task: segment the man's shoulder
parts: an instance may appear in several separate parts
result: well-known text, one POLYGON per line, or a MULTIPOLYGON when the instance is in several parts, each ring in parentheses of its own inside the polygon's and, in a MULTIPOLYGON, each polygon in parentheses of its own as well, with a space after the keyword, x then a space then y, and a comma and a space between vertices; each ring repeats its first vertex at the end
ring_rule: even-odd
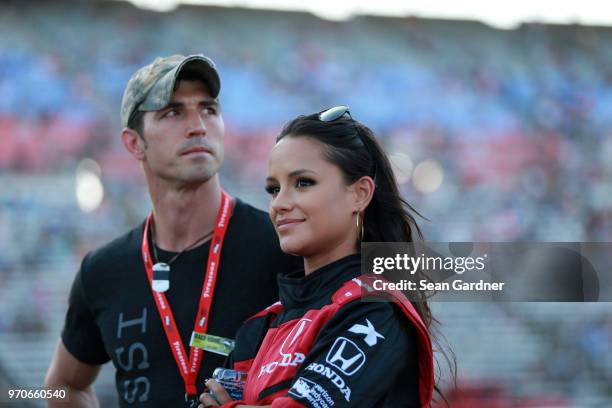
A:
POLYGON ((259 259, 259 263, 254 261, 252 265, 260 265, 263 270, 273 271, 274 275, 279 272, 286 272, 295 268, 295 266, 300 267, 302 263, 302 260, 283 253, 280 248, 278 237, 267 213, 243 201, 238 199, 230 226, 232 238, 230 248, 241 250, 243 256, 259 259))
POLYGON ((144 223, 141 223, 140 225, 105 244, 93 250, 87 254, 83 261, 83 269, 98 268, 102 268, 116 266, 118 262, 125 261, 135 256, 140 257, 140 245, 142 242, 142 236, 144 229, 144 223))
POLYGON ((234 211, 235 222, 240 226, 249 227, 248 230, 256 232, 262 228, 268 233, 273 232, 273 227, 269 217, 268 213, 255 207, 252 205, 238 198, 236 200, 236 205, 234 211))

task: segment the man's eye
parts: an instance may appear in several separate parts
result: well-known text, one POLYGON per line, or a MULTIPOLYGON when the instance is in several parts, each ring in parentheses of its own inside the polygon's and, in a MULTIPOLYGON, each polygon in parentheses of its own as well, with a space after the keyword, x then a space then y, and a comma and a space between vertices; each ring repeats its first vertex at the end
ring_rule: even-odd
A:
POLYGON ((163 118, 170 117, 174 117, 178 115, 178 111, 176 109, 172 109, 170 110, 169 110, 162 115, 163 118))
POLYGON ((277 195, 280 190, 280 187, 278 186, 270 185, 265 187, 265 189, 267 193, 273 196, 277 195))
POLYGON ((205 114, 216 115, 217 113, 217 108, 213 106, 208 106, 203 108, 203 112, 207 113, 205 114))

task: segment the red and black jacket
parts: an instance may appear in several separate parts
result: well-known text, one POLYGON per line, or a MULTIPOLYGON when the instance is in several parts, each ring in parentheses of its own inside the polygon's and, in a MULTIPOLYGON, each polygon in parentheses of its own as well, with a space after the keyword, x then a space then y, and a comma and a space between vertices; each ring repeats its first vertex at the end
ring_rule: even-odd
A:
POLYGON ((427 329, 410 302, 399 292, 387 292, 390 302, 364 302, 360 299, 371 290, 371 277, 360 275, 360 255, 351 255, 326 266, 304 277, 279 276, 280 301, 247 320, 238 333, 235 348, 228 363, 233 369, 249 372, 243 400, 233 402, 225 407, 242 404, 278 407, 416 407, 421 408, 428 407, 431 401, 434 382, 433 356, 431 342, 427 329))

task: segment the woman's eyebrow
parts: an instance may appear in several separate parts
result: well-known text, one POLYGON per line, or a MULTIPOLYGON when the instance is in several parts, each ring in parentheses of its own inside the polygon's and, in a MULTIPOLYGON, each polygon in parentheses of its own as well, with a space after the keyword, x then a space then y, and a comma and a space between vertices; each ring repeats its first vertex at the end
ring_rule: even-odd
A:
POLYGON ((289 175, 290 177, 294 177, 307 173, 311 173, 316 175, 317 173, 314 171, 306 169, 301 169, 290 172, 289 175))
MULTIPOLYGON (((314 175, 318 174, 314 171, 306 169, 299 169, 293 171, 289 173, 288 177, 292 178, 305 174, 309 173, 314 175)), ((275 182, 279 181, 274 177, 270 176, 266 178, 267 183, 268 182, 275 182)))

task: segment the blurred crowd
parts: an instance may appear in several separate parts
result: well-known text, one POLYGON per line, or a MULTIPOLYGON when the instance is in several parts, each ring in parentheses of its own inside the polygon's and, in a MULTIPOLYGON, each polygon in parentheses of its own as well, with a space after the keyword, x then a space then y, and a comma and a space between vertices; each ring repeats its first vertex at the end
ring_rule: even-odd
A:
MULTIPOLYGON (((222 103, 228 130, 225 178, 240 191, 248 189, 260 204, 266 205, 261 188, 267 152, 282 124, 297 114, 313 112, 333 104, 350 104, 354 116, 374 129, 390 151, 402 158, 405 195, 430 221, 425 226, 429 238, 437 240, 472 240, 611 241, 612 187, 607 181, 612 169, 612 115, 607 107, 612 101, 612 52, 606 45, 612 37, 611 29, 576 26, 558 27, 530 24, 505 32, 478 23, 395 18, 358 17, 346 22, 328 22, 306 14, 203 7, 182 7, 169 14, 141 11, 125 3, 95 1, 78 3, 42 2, 24 10, 13 3, 3 5, 0 28, 0 168, 4 174, 68 174, 84 156, 100 162, 110 203, 126 189, 121 183, 141 184, 137 167, 124 152, 119 142, 118 111, 123 88, 133 70, 159 55, 203 52, 216 60, 222 76, 222 103), (424 160, 435 160, 443 170, 443 182, 434 192, 415 189, 409 178, 413 167, 424 160)), ((0 205, 11 205, 12 196, 4 191, 0 205)))
MULTIPOLYGON (((60 1, 2 2, 0 10, 0 234, 0 309, 13 312, 0 314, 0 332, 45 332, 59 325, 44 317, 52 301, 43 287, 25 312, 11 282, 54 274, 62 297, 85 252, 141 221, 149 208, 140 170, 120 145, 119 108, 124 86, 133 71, 160 55, 203 53, 215 60, 222 78, 221 102, 226 126, 226 160, 223 171, 225 188, 265 208, 267 199, 263 190, 267 154, 283 123, 297 115, 314 112, 336 104, 349 104, 353 117, 374 129, 392 156, 406 199, 429 220, 422 220, 426 238, 432 241, 612 241, 612 47, 612 28, 526 24, 511 30, 497 30, 477 22, 358 16, 343 22, 324 21, 305 13, 185 6, 166 14, 140 10, 125 2, 101 1, 60 1), (101 206, 89 214, 80 211, 75 198, 74 179, 77 166, 83 158, 92 158, 100 167, 105 196, 101 206), (419 182, 415 169, 424 162, 434 163, 440 174, 419 173, 419 182)), ((579 341, 589 359, 607 350, 612 331, 609 318, 604 325, 595 319, 579 341)), ((31 295, 34 284, 19 289, 31 295)))

